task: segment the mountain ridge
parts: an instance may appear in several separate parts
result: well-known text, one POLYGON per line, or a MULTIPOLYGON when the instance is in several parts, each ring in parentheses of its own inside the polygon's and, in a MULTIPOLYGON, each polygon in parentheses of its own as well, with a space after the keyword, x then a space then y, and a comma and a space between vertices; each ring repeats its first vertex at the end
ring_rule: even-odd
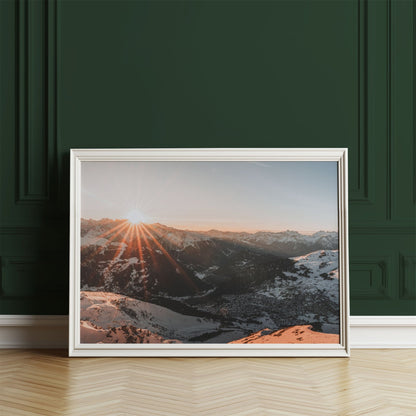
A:
MULTIPOLYGON (((169 226, 157 222, 152 224, 140 224, 135 226, 142 227, 148 227, 160 233, 162 237, 166 238, 173 244, 184 247, 203 241, 215 238, 225 240, 230 240, 242 244, 255 246, 279 255, 290 257, 309 253, 316 250, 323 249, 338 249, 338 233, 335 231, 318 231, 312 234, 303 234, 298 231, 290 230, 276 232, 270 231, 259 231, 252 233, 244 231, 240 232, 230 231, 223 231, 212 229, 208 231, 198 231, 181 229, 169 226)), ((131 226, 127 220, 117 220, 103 219, 99 220, 89 219, 81 219, 81 236, 85 242, 88 231, 94 228, 104 231, 113 224, 131 226)), ((84 245, 83 240, 80 244, 84 245)))

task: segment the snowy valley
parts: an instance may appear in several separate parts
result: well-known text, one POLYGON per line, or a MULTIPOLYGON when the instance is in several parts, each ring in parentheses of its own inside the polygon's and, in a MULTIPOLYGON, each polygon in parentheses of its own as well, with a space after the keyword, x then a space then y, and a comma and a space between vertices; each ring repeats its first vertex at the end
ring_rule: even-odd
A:
MULTIPOLYGON (((331 334, 339 334, 339 324, 338 233, 320 231, 309 236, 293 231, 278 232, 238 233, 211 230, 202 232, 180 230, 160 224, 128 224, 122 220, 83 220, 81 226, 81 341, 91 343, 99 342, 170 343, 180 342, 209 343, 247 342, 247 337, 265 330, 275 333, 285 328, 297 326, 310 326, 307 331, 331 334)), ((276 341, 297 342, 295 338, 275 336, 276 341)), ((265 342, 266 338, 257 337, 255 342, 265 342)))

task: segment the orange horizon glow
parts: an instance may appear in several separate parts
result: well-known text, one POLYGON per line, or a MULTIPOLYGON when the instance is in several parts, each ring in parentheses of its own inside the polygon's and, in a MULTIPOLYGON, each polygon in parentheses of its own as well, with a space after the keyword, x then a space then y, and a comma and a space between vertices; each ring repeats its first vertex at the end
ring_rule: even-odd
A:
MULTIPOLYGON (((252 227, 243 227, 232 225, 219 225, 201 226, 198 222, 194 225, 186 224, 186 225, 178 223, 170 222, 163 223, 157 222, 150 223, 142 221, 135 223, 126 218, 117 218, 113 219, 109 218, 103 218, 99 219, 91 218, 84 218, 87 220, 99 221, 104 220, 123 221, 123 223, 113 228, 120 228, 127 223, 131 225, 142 225, 153 226, 157 224, 183 231, 200 232, 216 231, 227 232, 245 233, 254 234, 260 232, 268 232, 277 233, 291 231, 299 232, 300 234, 311 235, 319 231, 332 232, 337 232, 337 230, 316 229, 316 230, 295 229, 286 227, 279 227, 267 229, 252 227)), ((97 237, 97 240, 111 233, 111 230, 97 237)))
POLYGON ((263 228, 251 228, 219 226, 211 227, 213 226, 199 226, 197 225, 193 227, 188 225, 187 226, 177 225, 169 225, 163 224, 163 225, 184 231, 201 232, 215 231, 228 232, 243 233, 254 234, 260 232, 264 232, 279 233, 289 231, 293 231, 298 232, 301 234, 310 235, 320 231, 331 232, 336 232, 336 230, 309 230, 286 228, 265 229, 263 228))

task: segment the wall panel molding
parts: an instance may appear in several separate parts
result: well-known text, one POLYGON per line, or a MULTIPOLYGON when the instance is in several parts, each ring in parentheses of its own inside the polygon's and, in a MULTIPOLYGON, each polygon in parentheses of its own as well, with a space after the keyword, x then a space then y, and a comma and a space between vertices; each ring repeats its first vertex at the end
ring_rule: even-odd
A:
POLYGON ((357 107, 358 111, 357 154, 357 182, 350 191, 350 201, 355 203, 370 204, 373 202, 369 197, 368 191, 369 187, 368 152, 368 131, 367 127, 368 121, 368 87, 367 83, 368 69, 367 53, 368 49, 368 0, 357 0, 357 32, 357 64, 358 91, 357 95, 358 99, 357 107))
POLYGON ((389 117, 390 122, 389 141, 388 179, 387 212, 386 219, 393 222, 400 221, 406 221, 416 223, 415 214, 416 163, 414 106, 415 100, 415 68, 414 63, 415 55, 415 1, 399 1, 389 0, 390 10, 390 41, 389 45, 390 59, 390 97, 389 104, 390 108, 389 117))
POLYGON ((38 259, 33 256, 16 256, 4 255, 0 257, 0 264, 1 268, 0 275, 0 293, 1 297, 32 297, 36 295, 37 289, 41 283, 35 278, 39 275, 35 271, 39 268, 38 259))
POLYGON ((18 73, 16 89, 17 107, 17 124, 16 199, 16 203, 41 204, 50 199, 52 194, 51 183, 54 179, 53 173, 56 169, 56 66, 56 20, 55 1, 41 1, 19 0, 16 3, 17 74, 18 73))
POLYGON ((400 299, 416 300, 416 254, 407 255, 399 254, 399 295, 400 299))
MULTIPOLYGON (((358 198, 355 189, 350 195, 351 211, 352 217, 350 231, 355 234, 415 234, 416 156, 414 114, 414 102, 416 93, 414 63, 415 40, 414 35, 416 31, 414 19, 416 15, 414 2, 408 1, 381 0, 377 3, 360 0, 361 15, 365 13, 365 26, 361 17, 360 49, 366 48, 363 60, 367 61, 365 66, 361 62, 360 78, 360 106, 366 109, 361 111, 361 128, 358 143, 366 147, 366 158, 358 165, 367 175, 359 174, 359 181, 368 185, 368 194, 360 192, 358 198)), ((363 152, 357 156, 362 159, 363 152)))
POLYGON ((392 212, 392 200, 391 202, 392 194, 392 0, 386 0, 387 13, 387 57, 387 74, 386 85, 387 96, 386 133, 387 142, 386 151, 386 199, 385 197, 386 205, 386 220, 390 221, 392 217, 391 210, 392 212))
POLYGON ((356 285, 350 289, 350 293, 351 299, 358 300, 388 300, 393 297, 392 290, 392 286, 389 280, 392 268, 392 260, 391 256, 368 256, 360 258, 356 257, 350 261, 350 271, 361 277, 356 280, 356 285))
POLYGON ((416 208, 416 68, 415 64, 416 60, 416 7, 413 1, 412 6, 412 12, 411 16, 413 24, 412 37, 412 65, 411 67, 413 88, 411 92, 412 94, 412 107, 413 111, 412 116, 412 132, 411 130, 413 146, 412 159, 412 176, 413 182, 412 186, 413 200, 413 207, 416 208))

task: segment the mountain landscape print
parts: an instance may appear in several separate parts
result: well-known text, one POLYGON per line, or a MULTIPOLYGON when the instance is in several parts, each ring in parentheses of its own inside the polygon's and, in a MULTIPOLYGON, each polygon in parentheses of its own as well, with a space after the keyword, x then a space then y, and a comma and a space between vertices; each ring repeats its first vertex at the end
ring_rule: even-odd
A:
POLYGON ((263 161, 259 162, 243 161, 159 161, 92 161, 83 163, 81 180, 80 341, 86 344, 110 343, 117 344, 338 344, 340 340, 340 302, 338 234, 337 161, 263 161))

